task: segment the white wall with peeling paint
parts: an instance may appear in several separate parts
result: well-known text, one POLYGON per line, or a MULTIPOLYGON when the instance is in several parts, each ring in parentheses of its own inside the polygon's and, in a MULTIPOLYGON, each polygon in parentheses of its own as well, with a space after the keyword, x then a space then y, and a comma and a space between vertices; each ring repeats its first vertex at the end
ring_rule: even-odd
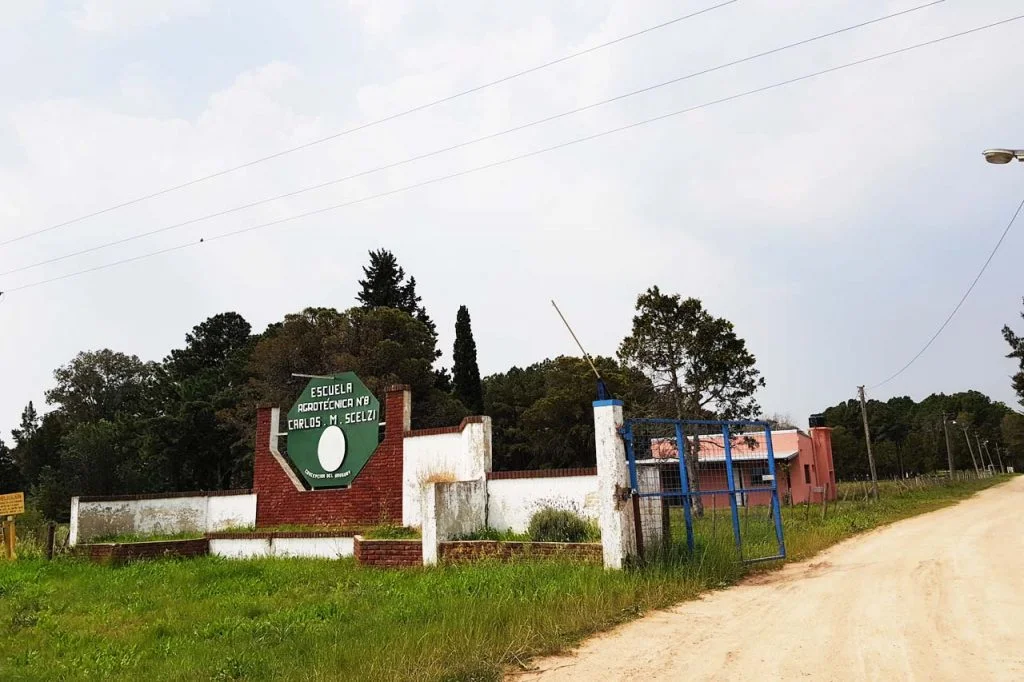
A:
POLYGON ((231 528, 254 526, 256 521, 256 494, 208 495, 198 493, 194 496, 179 496, 162 498, 91 500, 82 500, 78 497, 72 497, 69 544, 73 546, 100 536, 127 534, 166 534, 215 532, 231 528))
POLYGON ((425 435, 410 434, 405 437, 403 445, 403 525, 413 527, 421 526, 421 508, 424 486, 431 482, 469 481, 482 480, 491 469, 491 419, 485 416, 482 421, 466 423, 460 432, 425 435))
POLYGON ((571 511, 585 518, 596 520, 599 516, 598 495, 598 477, 594 475, 533 478, 498 479, 487 481, 488 504, 487 509, 487 526, 499 530, 510 530, 514 532, 525 532, 534 513, 544 508, 549 507, 571 511))

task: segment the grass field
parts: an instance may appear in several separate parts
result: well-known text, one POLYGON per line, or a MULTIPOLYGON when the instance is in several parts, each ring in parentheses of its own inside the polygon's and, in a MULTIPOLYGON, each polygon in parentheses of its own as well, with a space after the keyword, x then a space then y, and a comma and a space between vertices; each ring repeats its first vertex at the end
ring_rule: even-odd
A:
MULTIPOLYGON (((401 571, 361 568, 352 561, 281 559, 230 561, 213 558, 137 563, 116 569, 65 558, 51 562, 34 558, 0 566, 0 679, 358 679, 489 680, 535 656, 571 646, 589 634, 644 613, 737 581, 747 570, 733 560, 730 542, 701 542, 696 555, 684 562, 658 564, 623 572, 606 572, 600 567, 554 561, 472 565, 401 571)), ((858 532, 952 503, 1006 478, 997 478, 908 490, 884 490, 881 503, 849 502, 833 507, 823 522, 819 510, 785 509, 786 538, 791 558, 800 559, 858 532)))

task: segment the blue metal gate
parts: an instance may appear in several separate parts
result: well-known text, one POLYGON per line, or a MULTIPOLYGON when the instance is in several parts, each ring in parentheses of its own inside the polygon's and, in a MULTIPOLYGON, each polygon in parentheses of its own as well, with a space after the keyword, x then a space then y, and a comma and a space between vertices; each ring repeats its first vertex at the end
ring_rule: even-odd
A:
POLYGON ((649 419, 627 419, 622 431, 628 459, 638 553, 645 559, 660 554, 723 552, 730 554, 745 562, 781 560, 786 554, 770 425, 762 421, 649 419))

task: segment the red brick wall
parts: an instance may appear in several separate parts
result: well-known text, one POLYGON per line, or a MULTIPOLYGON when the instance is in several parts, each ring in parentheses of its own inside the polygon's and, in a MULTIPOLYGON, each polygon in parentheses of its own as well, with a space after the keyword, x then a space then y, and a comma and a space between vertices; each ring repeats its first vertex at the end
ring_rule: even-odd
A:
POLYGON ((361 472, 348 488, 328 490, 296 490, 294 483, 271 453, 269 447, 271 428, 271 408, 258 409, 253 489, 257 494, 256 527, 290 524, 311 525, 373 525, 381 522, 402 523, 402 478, 405 401, 409 399, 408 386, 391 386, 385 396, 386 423, 384 438, 361 472))
POLYGON ((423 565, 423 557, 422 540, 368 540, 356 535, 354 542, 354 555, 357 562, 364 565, 383 567, 410 567, 423 565))
POLYGON ((76 552, 85 554, 92 562, 120 564, 131 561, 178 557, 191 557, 207 555, 209 551, 209 541, 205 538, 190 540, 160 541, 151 542, 86 544, 77 546, 76 552))
POLYGON ((439 543, 438 554, 440 562, 468 562, 487 559, 513 560, 519 558, 538 558, 561 557, 586 562, 603 563, 603 552, 601 543, 520 542, 490 541, 451 541, 439 543))

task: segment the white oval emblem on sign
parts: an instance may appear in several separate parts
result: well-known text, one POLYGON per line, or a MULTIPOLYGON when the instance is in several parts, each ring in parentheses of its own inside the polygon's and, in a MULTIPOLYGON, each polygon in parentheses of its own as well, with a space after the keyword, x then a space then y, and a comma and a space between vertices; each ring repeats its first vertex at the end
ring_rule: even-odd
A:
POLYGON ((317 453, 319 462, 324 471, 333 472, 341 466, 346 453, 346 442, 344 433, 337 425, 331 425, 322 432, 318 442, 317 453))

